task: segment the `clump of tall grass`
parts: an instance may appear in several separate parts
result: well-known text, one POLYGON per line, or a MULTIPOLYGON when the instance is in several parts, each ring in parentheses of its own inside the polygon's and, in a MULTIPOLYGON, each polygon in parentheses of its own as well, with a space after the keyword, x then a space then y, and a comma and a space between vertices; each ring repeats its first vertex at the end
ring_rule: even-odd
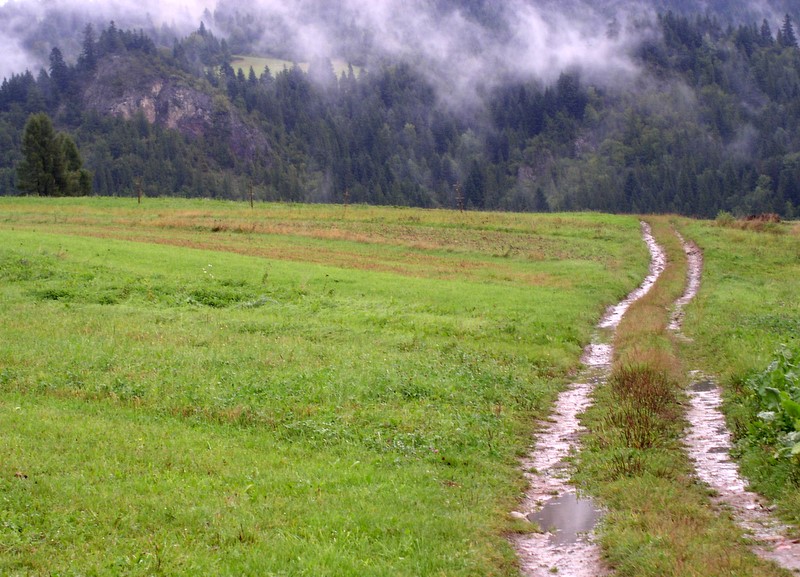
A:
POLYGON ((676 385, 665 371, 646 364, 624 366, 615 371, 608 384, 613 403, 612 407, 604 419, 607 430, 614 430, 619 444, 626 448, 643 450, 661 446, 666 437, 663 431, 662 421, 676 417, 676 385))
POLYGON ((714 222, 716 226, 720 227, 759 232, 768 232, 776 234, 782 234, 786 232, 785 228, 780 226, 781 220, 779 215, 772 213, 767 213, 755 215, 751 215, 743 218, 737 218, 727 211, 720 211, 716 217, 714 222))
POLYGON ((660 417, 670 417, 674 412, 675 404, 677 399, 676 384, 670 377, 666 370, 660 369, 649 364, 631 364, 618 368, 609 381, 609 385, 614 395, 621 401, 630 403, 634 406, 644 409, 660 417))

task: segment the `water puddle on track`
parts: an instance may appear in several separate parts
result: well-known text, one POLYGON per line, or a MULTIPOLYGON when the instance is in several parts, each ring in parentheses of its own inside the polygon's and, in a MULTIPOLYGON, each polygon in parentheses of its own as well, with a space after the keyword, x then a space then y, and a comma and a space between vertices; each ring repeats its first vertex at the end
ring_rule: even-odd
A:
POLYGON ((593 530, 602 513, 591 500, 578 495, 568 481, 571 473, 568 458, 578 450, 583 429, 578 418, 591 404, 591 395, 595 387, 606 379, 610 371, 614 348, 606 342, 613 338, 613 333, 631 304, 648 293, 666 266, 666 254, 653 238, 650 226, 642 222, 642 235, 651 255, 650 270, 643 283, 624 300, 608 309, 598 325, 598 332, 585 350, 581 360, 586 367, 579 382, 575 382, 559 395, 552 413, 535 437, 533 450, 522 463, 529 486, 522 507, 523 512, 516 512, 512 515, 538 524, 543 532, 516 536, 513 540, 523 573, 527 577, 562 575, 573 577, 600 577, 608 574, 601 560, 599 548, 592 539, 593 530))
MULTIPOLYGON (((693 371, 691 375, 693 383, 689 390, 690 406, 686 416, 690 425, 685 440, 687 451, 695 466, 698 477, 716 492, 715 503, 729 509, 738 523, 750 534, 755 543, 753 549, 756 554, 790 571, 800 572, 800 544, 786 537, 787 529, 764 506, 761 498, 746 489, 746 483, 739 473, 736 463, 730 458, 731 436, 720 408, 722 404, 721 391, 714 379, 693 371)), ((669 328, 676 332, 682 329, 683 309, 696 295, 699 290, 703 264, 701 251, 678 234, 687 254, 688 272, 686 292, 676 303, 669 328)))
POLYGON ((541 510, 531 513, 527 517, 529 521, 538 525, 541 530, 552 534, 551 541, 557 545, 567 545, 576 543, 582 536, 592 531, 600 519, 602 512, 591 499, 581 497, 576 493, 570 492, 548 501, 541 510))

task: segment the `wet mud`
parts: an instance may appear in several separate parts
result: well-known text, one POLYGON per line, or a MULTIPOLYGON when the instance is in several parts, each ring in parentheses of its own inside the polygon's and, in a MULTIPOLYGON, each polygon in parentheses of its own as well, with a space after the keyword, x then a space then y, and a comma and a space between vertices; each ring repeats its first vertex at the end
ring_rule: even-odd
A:
MULTIPOLYGON (((721 409, 722 399, 721 390, 715 380, 698 372, 692 372, 692 383, 688 392, 690 406, 687 415, 689 428, 685 438, 686 450, 695 466, 697 476, 716 493, 714 499, 717 505, 730 511, 735 519, 746 531, 755 543, 753 549, 756 554, 790 571, 800 572, 800 544, 787 537, 787 527, 778 521, 771 513, 760 496, 747 490, 747 484, 740 474, 737 465, 729 456, 732 443, 731 436, 721 409)), ((703 265, 701 252, 698 247, 679 236, 687 254, 688 270, 686 292, 676 303, 669 327, 674 331, 681 331, 684 316, 683 309, 696 295, 700 287, 703 265)))
POLYGON ((737 464, 730 457, 731 437, 721 410, 722 399, 719 387, 708 378, 695 372, 694 377, 699 385, 689 390, 690 406, 687 416, 690 426, 685 440, 688 454, 694 463, 698 477, 716 492, 715 502, 729 510, 754 541, 754 553, 788 570, 800 572, 800 544, 787 537, 788 528, 776 519, 760 496, 747 490, 747 482, 740 476, 737 464))
POLYGON ((666 254, 653 238, 650 226, 642 222, 642 234, 651 254, 650 270, 643 283, 624 300, 608 309, 599 323, 597 332, 592 341, 585 349, 581 360, 585 366, 579 381, 573 383, 559 395, 552 413, 547 421, 540 424, 540 430, 535 436, 532 451, 522 464, 529 486, 520 510, 511 515, 535 523, 542 532, 518 536, 513 539, 523 573, 527 577, 566 575, 573 577, 601 577, 609 574, 602 562, 599 548, 593 540, 592 531, 603 515, 600 510, 590 499, 578 495, 570 483, 571 470, 570 457, 578 451, 583 430, 578 417, 591 405, 591 395, 595 387, 606 379, 610 371, 614 349, 608 342, 612 341, 614 331, 631 304, 648 293, 666 266, 666 254))
POLYGON ((696 296, 699 292, 702 275, 703 262, 702 253, 698 246, 695 243, 687 241, 683 236, 676 232, 676 234, 680 240, 687 258, 687 275, 686 288, 684 293, 675 303, 668 328, 673 331, 680 331, 683 323, 685 313, 684 309, 696 296))

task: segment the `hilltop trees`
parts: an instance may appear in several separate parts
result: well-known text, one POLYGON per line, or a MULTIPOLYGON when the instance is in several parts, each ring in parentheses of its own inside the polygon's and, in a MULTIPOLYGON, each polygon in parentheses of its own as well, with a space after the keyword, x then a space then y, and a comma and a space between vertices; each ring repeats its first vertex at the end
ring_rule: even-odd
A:
POLYGON ((780 43, 783 47, 798 47, 798 43, 790 15, 786 14, 781 28, 780 43))
POLYGON ((329 59, 315 59, 307 73, 298 65, 255 71, 234 69, 227 44, 204 25, 168 50, 157 50, 149 37, 111 25, 103 30, 84 29, 81 55, 73 66, 54 48, 48 69, 11 76, 0 83, 0 194, 83 194, 90 190, 102 195, 132 194, 139 182, 148 194, 240 198, 252 187, 258 199, 324 202, 354 202, 441 207, 552 211, 679 212, 696 216, 713 216, 722 209, 739 215, 767 209, 793 217, 800 209, 800 52, 792 19, 722 28, 713 18, 666 14, 651 23, 654 31, 634 55, 643 82, 617 88, 574 69, 548 81, 513 75, 485 86, 474 101, 459 104, 457 96, 439 93, 428 74, 412 62, 383 59, 334 75, 329 59), (136 110, 127 118, 105 114, 120 94, 134 103, 154 83, 167 78, 173 86, 190 87, 200 100, 175 102, 204 110, 176 131, 136 110), (43 136, 42 111, 77 138, 43 136), (264 144, 257 155, 244 154, 242 127, 264 144), (126 74, 108 75, 108 58, 126 65, 126 74), (76 141, 95 177, 91 185, 77 155, 76 141), (28 118, 26 161, 22 163, 22 131, 28 118), (108 101, 87 105, 87 93, 108 101), (33 160, 34 144, 49 152, 33 160))
POLYGON ((29 117, 24 130, 22 140, 22 150, 23 158, 17 169, 17 187, 22 191, 41 196, 72 196, 87 195, 91 193, 91 178, 89 173, 82 168, 82 161, 73 139, 64 133, 56 133, 48 114, 38 113, 29 117))

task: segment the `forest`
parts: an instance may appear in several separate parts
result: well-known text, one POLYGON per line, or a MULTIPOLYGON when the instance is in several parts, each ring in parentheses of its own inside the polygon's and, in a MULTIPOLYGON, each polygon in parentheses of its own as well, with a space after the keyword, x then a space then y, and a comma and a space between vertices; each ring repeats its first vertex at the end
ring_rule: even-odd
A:
MULTIPOLYGON (((351 70, 337 77, 328 58, 312 58, 306 71, 298 66, 276 70, 234 70, 232 54, 254 49, 241 15, 211 14, 192 34, 171 40, 139 30, 119 29, 113 21, 95 30, 89 23, 72 43, 81 47, 73 60, 53 46, 46 69, 21 71, 3 79, 0 89, 0 195, 22 194, 18 179, 24 129, 31 115, 43 113, 78 146, 94 195, 171 196, 370 204, 536 212, 585 210, 624 213, 675 213, 710 218, 725 210, 739 216, 770 212, 793 218, 800 212, 800 55, 793 19, 724 25, 712 15, 685 15, 667 11, 639 25, 654 31, 637 44, 632 58, 639 70, 636 79, 622 87, 599 81, 579 69, 565 69, 551 81, 515 76, 479 87, 478 99, 446 100, 427 74, 409 59, 381 57, 359 58, 359 45, 350 46, 351 70), (97 102, 138 91, 140 80, 157 78, 208 97, 205 125, 188 131, 147 118, 144 109, 127 115, 107 113, 97 102), (100 72, 111 63, 125 63, 125 73, 112 77, 100 72), (227 29, 227 39, 211 30, 227 29)), ((612 21, 606 34, 616 33, 612 21)))

